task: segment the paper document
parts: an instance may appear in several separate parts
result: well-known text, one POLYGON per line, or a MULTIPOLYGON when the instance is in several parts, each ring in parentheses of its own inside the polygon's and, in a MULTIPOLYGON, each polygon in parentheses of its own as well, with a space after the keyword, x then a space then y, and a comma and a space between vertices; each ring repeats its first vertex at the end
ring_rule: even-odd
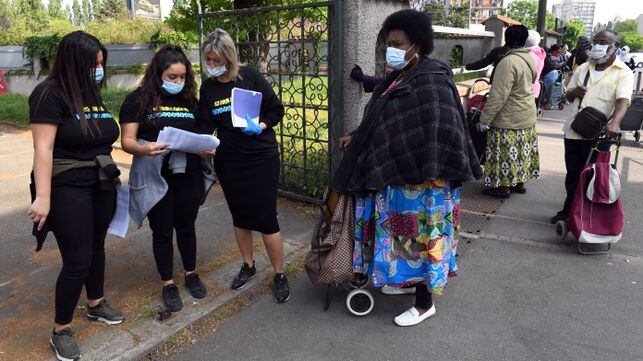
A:
POLYGON ((220 145, 220 140, 215 136, 207 134, 198 134, 172 127, 166 127, 160 131, 156 143, 159 144, 169 144, 169 150, 176 150, 188 153, 198 153, 204 151, 210 151, 215 149, 220 145))
POLYGON ((262 93, 239 88, 233 88, 232 91, 231 104, 232 122, 234 127, 247 127, 246 114, 257 124, 259 123, 260 112, 262 100, 262 93))
POLYGON ((129 212, 129 186, 116 186, 117 194, 117 199, 116 210, 110 224, 107 232, 115 236, 122 238, 126 236, 128 229, 130 221, 129 212))

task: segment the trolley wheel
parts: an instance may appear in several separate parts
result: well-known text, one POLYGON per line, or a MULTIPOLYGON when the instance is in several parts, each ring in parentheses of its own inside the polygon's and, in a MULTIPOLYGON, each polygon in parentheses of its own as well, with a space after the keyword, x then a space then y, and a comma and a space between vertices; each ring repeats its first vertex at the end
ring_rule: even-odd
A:
POLYGON ((638 142, 640 141, 640 131, 636 131, 634 135, 635 141, 638 142))
POLYGON ((567 225, 565 221, 558 221, 556 224, 556 232, 559 237, 560 240, 565 240, 567 237, 568 229, 567 225))
POLYGON ((543 109, 545 110, 549 110, 551 109, 551 105, 550 103, 546 103, 543 105, 543 109))
POLYGON ((563 110, 565 106, 565 104, 561 102, 561 103, 558 104, 558 108, 559 110, 563 110))
POLYGON ((346 305, 348 309, 353 315, 358 316, 364 316, 370 313, 374 306, 374 301, 373 297, 369 291, 362 289, 358 288, 351 291, 348 295, 346 299, 346 305))

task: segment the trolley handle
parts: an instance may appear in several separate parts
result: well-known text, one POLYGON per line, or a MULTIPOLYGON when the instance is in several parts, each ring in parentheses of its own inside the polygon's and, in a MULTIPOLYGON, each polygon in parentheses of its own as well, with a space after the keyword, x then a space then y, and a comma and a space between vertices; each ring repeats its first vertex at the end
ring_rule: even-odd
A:
MULTIPOLYGON (((601 152, 601 146, 607 146, 611 147, 612 145, 616 145, 616 149, 615 154, 614 161, 611 165, 616 166, 618 159, 620 150, 622 134, 619 134, 616 139, 610 138, 606 138, 604 135, 598 138, 595 145, 591 149, 588 156, 586 161, 586 165, 590 164, 591 159, 595 152, 601 152)), ((609 152, 609 147, 608 150, 609 152)))

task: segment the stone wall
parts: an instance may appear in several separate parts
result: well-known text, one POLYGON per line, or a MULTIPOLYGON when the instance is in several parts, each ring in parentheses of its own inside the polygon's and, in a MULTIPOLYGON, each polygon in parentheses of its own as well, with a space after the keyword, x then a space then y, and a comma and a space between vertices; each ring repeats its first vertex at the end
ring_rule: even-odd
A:
POLYGON ((494 42, 494 38, 490 37, 483 38, 473 38, 451 39, 435 39, 434 43, 435 47, 431 57, 442 61, 448 64, 453 47, 457 46, 461 46, 463 50, 463 65, 480 59, 486 55, 493 47, 494 42))
POLYGON ((342 77, 342 116, 344 127, 344 134, 354 130, 361 122, 363 110, 371 95, 364 93, 361 84, 350 79, 349 74, 355 64, 359 64, 365 73, 374 75, 376 68, 376 45, 377 37, 384 19, 390 14, 398 10, 408 8, 408 4, 400 1, 382 0, 353 0, 342 2, 343 22, 342 77))
MULTIPOLYGON (((29 95, 38 83, 42 82, 46 77, 42 75, 38 77, 33 75, 11 75, 3 77, 6 83, 8 92, 25 95, 29 95)), ((107 76, 107 86, 123 89, 129 89, 136 88, 142 78, 142 75, 132 74, 115 74, 107 76)))

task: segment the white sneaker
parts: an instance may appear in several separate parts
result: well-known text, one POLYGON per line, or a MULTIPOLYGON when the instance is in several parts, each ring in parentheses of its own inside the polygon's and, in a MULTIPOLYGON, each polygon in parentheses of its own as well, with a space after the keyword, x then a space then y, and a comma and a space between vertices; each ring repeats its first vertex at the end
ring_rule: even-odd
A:
POLYGON ((436 314, 436 310, 433 304, 430 309, 425 312, 424 314, 420 315, 418 310, 414 307, 412 307, 403 313, 396 317, 395 316, 394 322, 399 326, 403 327, 416 325, 428 318, 436 314))
POLYGON ((388 285, 384 285, 381 289, 381 293, 387 295, 395 295, 414 294, 415 292, 415 287, 411 287, 407 288, 397 287, 388 285))

